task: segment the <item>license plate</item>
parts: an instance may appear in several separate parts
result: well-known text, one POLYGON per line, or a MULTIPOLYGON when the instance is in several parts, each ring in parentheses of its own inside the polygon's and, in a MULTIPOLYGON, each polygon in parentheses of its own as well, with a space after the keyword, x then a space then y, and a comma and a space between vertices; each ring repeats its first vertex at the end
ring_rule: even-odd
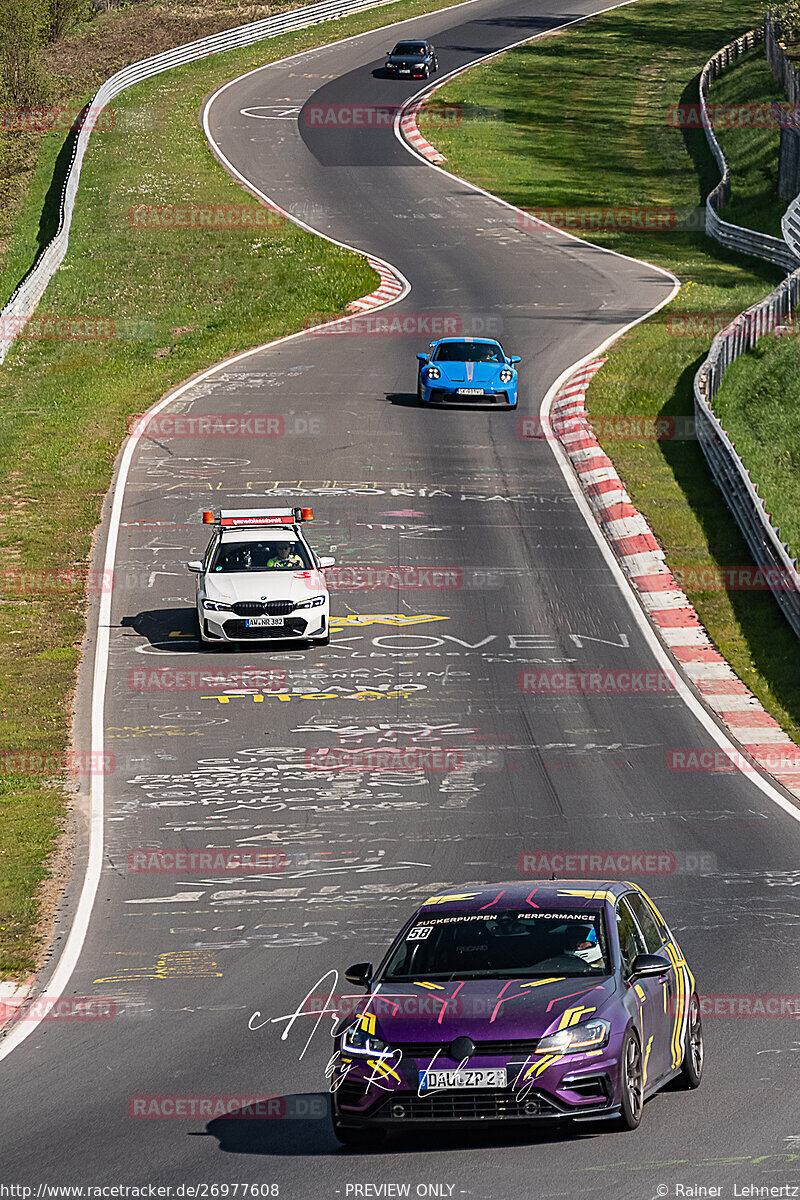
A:
POLYGON ((245 620, 246 628, 251 628, 272 627, 283 626, 284 622, 281 618, 265 616, 260 616, 245 620))
POLYGON ((483 395, 485 391, 481 388, 457 388, 457 394, 462 395, 483 395))
POLYGON ((419 1091, 446 1089, 503 1088, 507 1086, 507 1069, 475 1069, 441 1070, 437 1069, 419 1072, 419 1091))

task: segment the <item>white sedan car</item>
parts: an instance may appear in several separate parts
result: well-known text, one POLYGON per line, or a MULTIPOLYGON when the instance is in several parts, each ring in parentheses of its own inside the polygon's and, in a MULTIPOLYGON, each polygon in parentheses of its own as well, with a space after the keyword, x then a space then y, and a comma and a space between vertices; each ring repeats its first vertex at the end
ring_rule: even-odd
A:
POLYGON ((325 645, 329 642, 329 595, 323 570, 336 562, 332 557, 318 557, 303 536, 302 522, 313 519, 312 509, 278 508, 253 510, 226 510, 203 512, 203 522, 215 526, 203 560, 187 563, 188 569, 197 575, 197 610, 201 640, 210 643, 304 639, 325 645))

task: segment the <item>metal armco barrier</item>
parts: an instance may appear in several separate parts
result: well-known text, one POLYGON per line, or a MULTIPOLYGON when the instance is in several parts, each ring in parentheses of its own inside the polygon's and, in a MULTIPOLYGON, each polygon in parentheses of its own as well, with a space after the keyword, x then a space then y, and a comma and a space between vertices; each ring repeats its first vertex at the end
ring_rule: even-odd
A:
POLYGON ((800 259, 800 196, 798 196, 788 207, 782 219, 782 232, 787 243, 800 259))
POLYGON ((102 108, 129 87, 170 69, 228 50, 246 46, 288 32, 343 17, 362 10, 389 4, 395 0, 326 0, 320 3, 238 27, 183 45, 133 64, 119 71, 103 83, 85 110, 85 118, 75 140, 73 154, 60 199, 58 231, 39 256, 34 265, 0 313, 0 363, 2 363, 11 345, 35 310, 49 283, 66 255, 82 165, 90 137, 102 108))
POLYGON ((705 65, 701 74, 699 87, 700 95, 701 118, 707 140, 722 177, 719 183, 709 194, 706 201, 706 232, 726 247, 742 253, 748 253, 772 263, 788 273, 800 265, 800 260, 782 239, 731 224, 721 219, 718 212, 729 202, 731 194, 730 169, 714 132, 708 110, 708 96, 710 83, 716 78, 741 55, 753 49, 764 40, 764 27, 749 32, 720 50, 705 65))
POLYGON ((712 128, 707 105, 709 84, 725 68, 764 39, 764 29, 755 29, 722 49, 705 64, 700 81, 701 118, 708 142, 723 177, 706 202, 706 232, 724 245, 762 258, 791 273, 771 294, 739 316, 714 337, 708 356, 693 380, 697 437, 712 474, 758 566, 764 569, 775 598, 796 635, 800 638, 800 579, 796 561, 790 557, 787 545, 780 541, 780 530, 774 527, 758 491, 728 435, 713 411, 712 403, 729 364, 752 347, 760 337, 771 332, 790 315, 800 299, 800 215, 796 214, 800 197, 789 207, 782 224, 785 241, 721 221, 718 210, 731 198, 730 169, 712 128))
POLYGON ((800 268, 791 274, 768 297, 739 316, 714 338, 708 357, 698 371, 694 381, 694 401, 697 437, 712 473, 748 545, 756 564, 764 569, 774 596, 796 635, 800 638, 800 579, 796 560, 791 558, 787 546, 780 540, 780 531, 773 526, 757 489, 728 435, 713 411, 712 401, 721 384, 727 366, 790 315, 800 299, 800 268))

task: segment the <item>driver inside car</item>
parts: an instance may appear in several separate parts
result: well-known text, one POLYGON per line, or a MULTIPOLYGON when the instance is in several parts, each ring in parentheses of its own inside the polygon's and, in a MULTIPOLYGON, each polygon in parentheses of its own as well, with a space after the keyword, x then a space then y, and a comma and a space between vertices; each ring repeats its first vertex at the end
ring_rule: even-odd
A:
POLYGON ((293 545, 283 542, 267 561, 266 565, 266 569, 298 568, 302 568, 304 565, 302 558, 296 552, 293 545))

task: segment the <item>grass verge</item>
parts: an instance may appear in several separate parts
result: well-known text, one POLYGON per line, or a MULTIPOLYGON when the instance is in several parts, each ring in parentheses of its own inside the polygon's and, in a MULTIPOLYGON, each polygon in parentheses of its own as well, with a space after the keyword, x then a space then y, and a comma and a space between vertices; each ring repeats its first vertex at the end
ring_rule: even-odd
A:
MULTIPOLYGON (((436 102, 464 104, 476 119, 436 133, 434 139, 448 159, 447 167, 523 208, 596 211, 617 206, 674 209, 683 214, 696 210, 719 177, 701 129, 676 127, 669 115, 675 106, 697 105, 699 71, 716 50, 760 21, 764 9, 748 0, 642 0, 559 35, 520 47, 455 79, 436 94, 436 102)), ((743 680, 796 740, 800 734, 800 680, 796 671, 797 643, 770 594, 709 587, 721 567, 751 563, 750 555, 713 482, 696 440, 603 440, 638 509, 645 514, 713 640, 743 680)), ((693 378, 708 349, 718 314, 735 315, 765 295, 781 275, 758 260, 730 254, 702 233, 679 229, 639 232, 609 227, 591 232, 592 241, 668 268, 681 279, 681 290, 669 308, 627 334, 613 348, 608 362, 593 380, 588 397, 589 413, 608 430, 616 418, 675 419, 678 428, 693 415, 693 378)), ((758 207, 771 230, 782 207, 774 191, 773 141, 761 131, 720 131, 732 167, 734 204, 722 216, 744 220, 758 207)), ((712 86, 711 103, 736 104, 770 100, 775 91, 755 52, 712 86)))
MULTIPOLYGON (((759 492, 793 558, 800 555, 800 363, 796 337, 761 339, 754 349, 741 357, 727 369, 723 385, 715 398, 714 409, 735 443, 737 451, 759 486, 759 492)), ((799 329, 796 318, 792 325, 795 333, 799 329)))
MULTIPOLYGON (((0 977, 24 975, 35 966, 41 946, 38 894, 65 815, 63 759, 68 745, 71 695, 85 621, 85 572, 90 543, 127 421, 187 376, 233 353, 301 328, 307 314, 339 314, 349 301, 372 290, 378 278, 362 258, 286 224, 251 229, 151 229, 130 225, 134 205, 238 205, 256 211, 256 202, 213 161, 196 120, 201 101, 214 87, 256 65, 442 6, 441 0, 414 0, 301 31, 191 65, 138 86, 118 98, 116 128, 93 137, 86 159, 68 257, 40 304, 37 327, 47 334, 46 317, 91 319, 101 335, 64 341, 42 337, 19 340, 0 369, 0 634, 0 949, 0 977)), ((59 151, 54 143, 41 157, 16 236, 18 247, 37 229, 59 151)))

